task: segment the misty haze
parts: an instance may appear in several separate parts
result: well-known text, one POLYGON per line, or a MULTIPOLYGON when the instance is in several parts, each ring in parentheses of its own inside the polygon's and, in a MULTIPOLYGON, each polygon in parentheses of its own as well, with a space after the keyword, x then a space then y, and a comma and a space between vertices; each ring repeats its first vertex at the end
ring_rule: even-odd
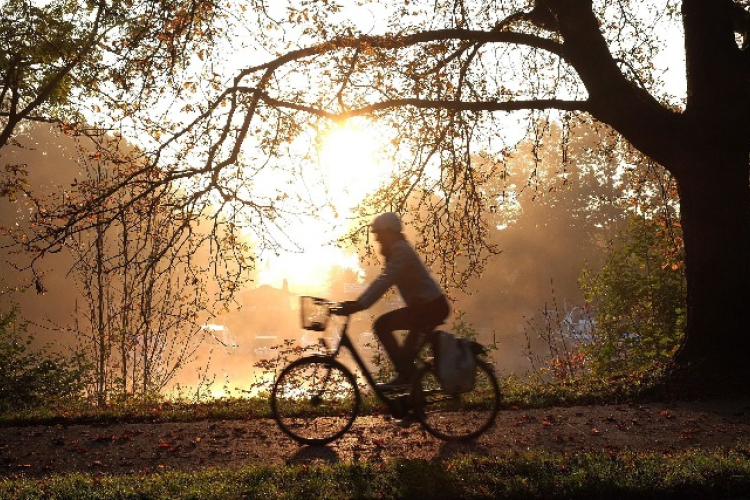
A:
MULTIPOLYGON (((523 374, 540 367, 533 363, 551 355, 540 331, 572 322, 582 325, 590 317, 577 282, 583 269, 599 267, 604 249, 622 225, 625 211, 617 198, 622 188, 616 185, 618 164, 602 165, 601 158, 591 157, 595 144, 587 144, 588 133, 574 139, 564 162, 555 146, 559 139, 559 129, 547 126, 542 147, 532 149, 531 142, 522 142, 504 161, 500 184, 486 188, 499 194, 491 215, 492 241, 501 252, 491 257, 479 277, 472 277, 464 289, 449 288, 454 312, 443 327, 450 327, 459 317, 478 332, 480 342, 498 346, 493 353, 499 374, 523 374)), ((231 301, 204 314, 186 331, 172 333, 189 337, 191 351, 162 387, 168 392, 178 385, 187 395, 198 388, 222 396, 226 390, 247 390, 258 375, 252 365, 277 354, 273 347, 289 341, 302 346, 316 343, 313 333, 300 329, 298 302, 300 295, 324 296, 333 300, 353 300, 383 265, 371 257, 350 268, 335 267, 311 277, 305 268, 319 266, 313 255, 306 264, 304 254, 297 256, 294 267, 270 256, 258 265, 267 272, 255 273, 244 287, 236 291, 231 301)), ((26 255, 5 249, 3 267, 7 286, 26 288, 25 293, 14 295, 38 343, 52 343, 61 349, 79 347, 93 327, 85 311, 86 286, 71 270, 75 258, 66 251, 48 254, 29 269, 26 255)), ((81 142, 49 128, 34 126, 23 137, 29 148, 4 148, 0 160, 7 164, 29 164, 29 184, 36 195, 60 193, 85 176, 80 159, 89 154, 81 142)), ((399 306, 399 298, 392 294, 371 310, 357 315, 353 329, 368 360, 375 348, 370 331, 371 320, 382 311, 399 306)), ((2 200, 2 226, 23 228, 32 209, 27 198, 22 197, 13 202, 2 200)), ((211 275, 200 276, 213 294, 211 275)), ((478 166, 495 160, 483 157, 476 159, 478 166)), ((120 279, 114 271, 108 281, 115 284, 120 279)), ((407 238, 414 239, 407 226, 407 238)))

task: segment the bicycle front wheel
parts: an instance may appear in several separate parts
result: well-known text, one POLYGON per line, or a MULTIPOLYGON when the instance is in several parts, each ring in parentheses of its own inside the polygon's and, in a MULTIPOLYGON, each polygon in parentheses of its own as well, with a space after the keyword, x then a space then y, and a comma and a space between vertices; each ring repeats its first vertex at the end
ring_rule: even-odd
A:
POLYGON ((477 360, 475 379, 475 385, 471 391, 458 394, 451 394, 444 391, 432 365, 427 364, 421 368, 416 377, 412 393, 416 416, 424 428, 435 437, 448 441, 465 441, 475 439, 491 427, 494 422, 500 406, 500 391, 492 366, 481 360, 477 360))
POLYGON ((338 361, 329 357, 321 356, 311 356, 294 361, 283 370, 275 382, 271 395, 271 405, 273 416, 283 432, 300 443, 311 445, 323 445, 331 442, 343 435, 350 428, 358 413, 360 402, 360 396, 354 375, 338 361))

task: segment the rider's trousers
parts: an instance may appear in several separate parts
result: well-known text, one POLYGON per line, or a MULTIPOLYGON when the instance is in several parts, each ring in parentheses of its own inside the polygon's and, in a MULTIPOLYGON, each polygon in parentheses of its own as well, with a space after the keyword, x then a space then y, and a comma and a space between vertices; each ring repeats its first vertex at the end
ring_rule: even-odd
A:
POLYGON ((423 304, 409 306, 391 311, 380 316, 374 323, 374 331, 392 362, 400 377, 405 380, 410 380, 414 370, 414 361, 424 343, 426 336, 437 326, 443 323, 450 313, 450 306, 445 296, 441 296, 437 299, 423 304), (399 345, 393 332, 397 330, 407 330, 408 332, 402 346, 399 345))

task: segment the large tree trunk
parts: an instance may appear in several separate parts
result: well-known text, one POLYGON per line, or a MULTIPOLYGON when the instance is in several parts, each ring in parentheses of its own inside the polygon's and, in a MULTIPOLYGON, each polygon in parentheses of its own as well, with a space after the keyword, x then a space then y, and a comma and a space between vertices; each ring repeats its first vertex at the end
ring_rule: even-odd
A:
POLYGON ((684 236, 688 291, 687 331, 684 343, 676 358, 678 366, 688 369, 680 373, 689 377, 685 382, 715 389, 732 386, 750 393, 750 184, 747 151, 743 148, 716 147, 699 155, 694 150, 686 153, 677 177, 680 193, 681 218, 684 236))

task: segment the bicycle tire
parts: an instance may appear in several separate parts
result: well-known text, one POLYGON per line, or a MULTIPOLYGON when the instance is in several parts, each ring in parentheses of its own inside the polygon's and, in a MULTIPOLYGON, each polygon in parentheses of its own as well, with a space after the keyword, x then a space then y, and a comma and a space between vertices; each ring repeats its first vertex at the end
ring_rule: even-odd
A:
POLYGON ((418 372, 415 378, 412 394, 415 415, 424 429, 432 435, 442 440, 453 442, 474 440, 485 432, 493 425, 500 407, 501 396, 498 383, 492 366, 481 360, 477 360, 474 388, 469 392, 458 394, 450 394, 443 391, 432 364, 425 364, 418 372))
POLYGON ((310 445, 324 445, 337 439, 347 432, 358 415, 360 404, 360 395, 356 380, 351 371, 338 361, 330 357, 322 356, 310 356, 296 360, 283 369, 274 384, 271 395, 271 406, 273 417, 283 432, 290 437, 300 443, 310 445))

